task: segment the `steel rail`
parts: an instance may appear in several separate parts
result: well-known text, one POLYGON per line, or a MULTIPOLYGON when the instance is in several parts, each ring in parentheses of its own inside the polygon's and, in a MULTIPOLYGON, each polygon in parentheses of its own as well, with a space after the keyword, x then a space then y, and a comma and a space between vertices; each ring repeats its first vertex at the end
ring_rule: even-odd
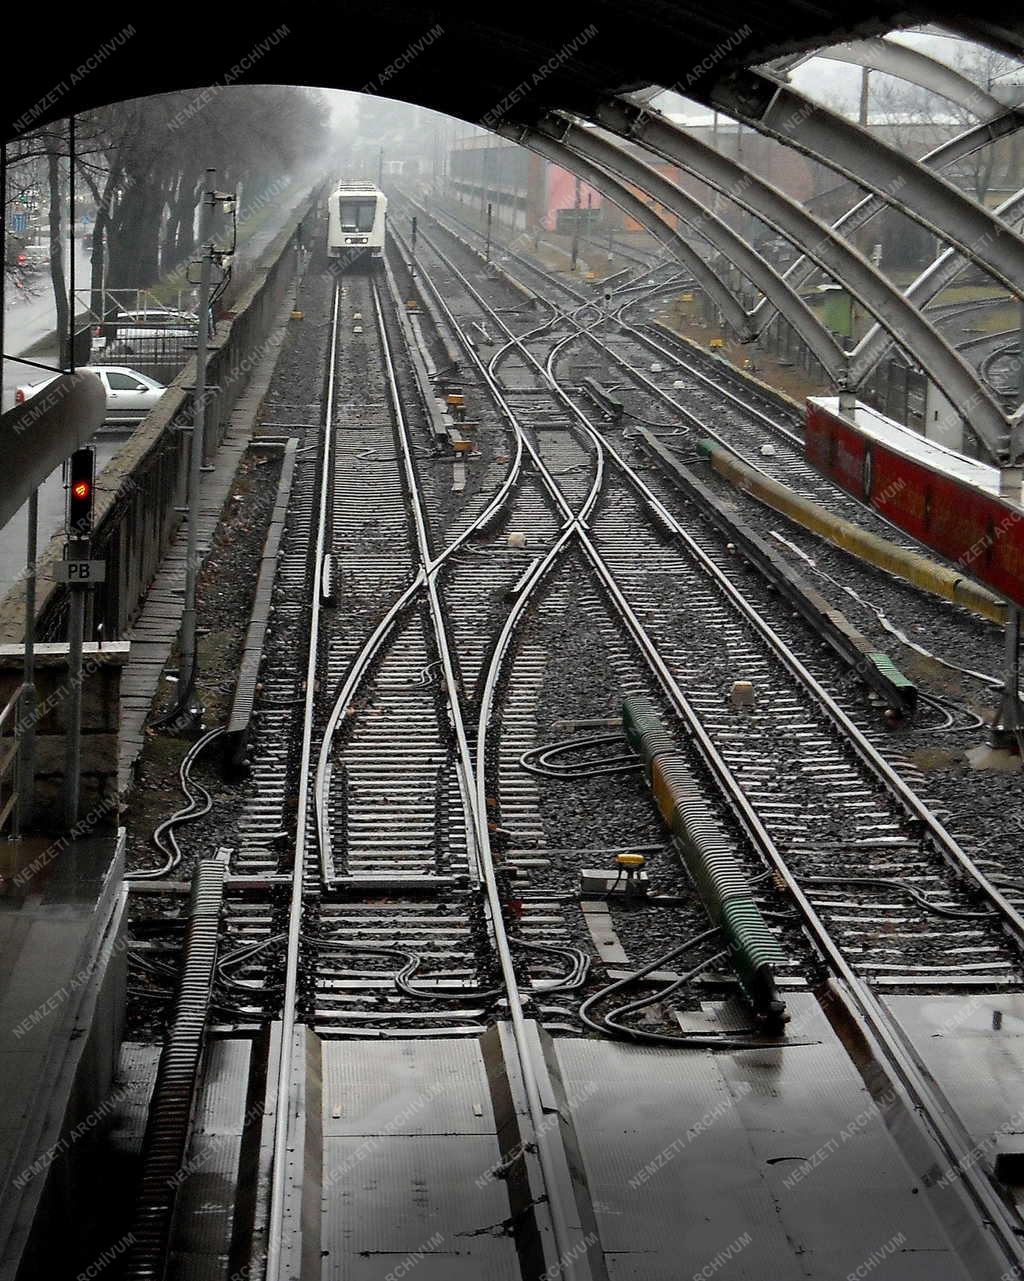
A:
MULTIPOLYGON (((583 527, 576 522, 575 533, 634 642, 643 653, 674 709, 687 725, 721 791, 733 805, 744 831, 779 875, 802 914, 807 933, 844 984, 848 998, 871 1033, 938 1146, 957 1172, 983 1222, 997 1235, 1000 1250, 1018 1268, 1024 1265, 1024 1243, 1017 1237, 1018 1225, 986 1176, 971 1162, 958 1121, 949 1115, 916 1055, 907 1047, 893 1018, 882 1006, 869 984, 854 971, 825 925, 710 736, 583 527)), ((861 740, 871 754, 878 754, 807 669, 769 629, 755 609, 743 601, 744 611, 760 621, 791 670, 806 672, 810 691, 818 690, 839 715, 839 724, 849 723, 855 740, 861 740)), ((1021 942, 1021 918, 962 850, 963 870, 976 872, 976 881, 1014 924, 1016 941, 1021 942)), ((557 382, 551 387, 600 451, 609 446, 557 382)), ((911 802, 913 809, 920 809, 958 851, 959 846, 879 754, 878 762, 911 802)), ((469 292, 514 342, 517 338, 450 260, 447 264, 469 292)), ((711 561, 714 579, 728 589, 727 594, 741 595, 711 561)), ((686 534, 649 490, 653 510, 663 513, 681 534, 686 534)), ((609 451, 627 475, 633 471, 613 450, 609 451)), ((548 380, 549 376, 523 346, 524 354, 548 380)), ((978 1239, 993 1244, 987 1235, 978 1239)))
MULTIPOLYGON (((444 564, 477 533, 488 525, 509 500, 520 478, 523 452, 521 441, 514 437, 515 449, 504 481, 481 514, 455 539, 436 556, 431 555, 428 541, 421 542, 421 564, 412 582, 395 602, 352 662, 343 684, 336 696, 323 733, 317 764, 314 800, 322 876, 325 884, 331 884, 336 880, 329 866, 331 842, 326 803, 327 779, 333 739, 345 710, 373 660, 402 612, 422 589, 433 583, 444 564)), ((416 483, 412 467, 411 446, 406 439, 402 448, 407 488, 416 483)), ((415 488, 410 488, 422 539, 426 540, 426 527, 415 488)), ((446 680, 455 681, 449 663, 446 669, 446 680)), ((379 299, 375 296, 375 303, 380 317, 379 299)), ((454 695, 455 686, 453 682, 449 687, 454 695)))
POLYGON ((959 875, 971 878, 1001 915, 1011 937, 1024 954, 1024 916, 1010 903, 960 844, 902 778, 804 664, 797 657, 656 496, 639 473, 618 453, 558 384, 553 365, 562 347, 583 335, 598 344, 610 358, 622 361, 613 350, 588 331, 584 335, 571 334, 559 341, 549 352, 544 372, 552 387, 558 391, 588 436, 605 451, 663 525, 671 529, 684 542, 689 552, 776 654, 798 682, 803 685, 825 711, 845 740, 852 744, 861 760, 917 820, 927 827, 944 858, 959 875))
MULTIPOLYGON (((284 995, 278 1063, 268 1224, 266 1277, 271 1281, 279 1278, 285 1234, 285 1206, 288 1170, 286 1153, 290 1116, 292 1043, 295 1034, 302 919, 302 900, 305 875, 306 832, 319 643, 320 608, 313 604, 307 654, 296 827, 296 837, 290 897, 284 995)), ((334 406, 336 391, 337 356, 340 321, 340 286, 336 282, 332 310, 328 376, 323 422, 323 459, 313 560, 313 585, 321 582, 328 521, 328 501, 330 490, 334 406)))
MULTIPOLYGON (((316 682, 319 653, 320 608, 312 609, 304 703, 296 843, 290 896, 285 979, 275 1110, 266 1275, 269 1281, 277 1281, 282 1271, 285 1236, 285 1204, 287 1197, 287 1145, 290 1116, 292 1047, 297 1024, 296 1009, 307 837, 316 682)), ((422 565, 411 583, 394 602, 352 664, 332 710, 313 777, 316 831, 322 835, 324 824, 321 805, 325 781, 325 769, 335 728, 353 693, 399 616, 427 583, 427 570, 422 565)), ((314 584, 321 580, 327 534, 338 351, 340 293, 337 286, 332 311, 328 382, 324 414, 324 448, 314 556, 314 584)), ((485 526, 507 501, 517 484, 522 464, 522 448, 517 446, 503 484, 476 521, 438 556, 428 560, 432 574, 479 529, 485 526)), ((321 877, 328 883, 324 856, 321 848, 321 877)), ((388 341, 381 325, 382 346, 388 341)), ((472 795, 470 774, 468 793, 472 795)), ((452 679, 450 666, 446 679, 452 679)))
MULTIPOLYGON (((654 285, 644 297, 627 300, 615 312, 616 323, 637 342, 686 372, 712 392, 732 403, 739 412, 762 423, 770 433, 785 441, 803 457, 803 437, 757 407, 746 402, 722 382, 717 382, 676 350, 670 348, 646 331, 650 326, 638 326, 627 320, 624 313, 661 290, 661 285, 654 285)), ((769 478, 773 478, 756 457, 752 457, 727 436, 699 418, 666 390, 658 385, 597 337, 592 328, 581 328, 581 332, 651 394, 672 409, 695 430, 716 440, 725 447, 739 454, 750 467, 769 478)), ((549 285, 563 290, 578 299, 580 295, 559 278, 552 276, 520 255, 516 255, 549 285)), ((902 540, 907 540, 907 534, 879 511, 845 493, 843 497, 851 499, 888 527, 902 540)), ((545 326, 539 326, 522 337, 527 338, 542 331, 545 326)), ((515 343, 509 342, 497 355, 501 355, 515 343)), ((630 286, 623 286, 617 293, 630 292, 630 286)), ((953 308, 964 307, 962 303, 944 305, 953 308)), ((580 308, 574 313, 563 313, 569 318, 579 314, 580 308)), ((455 239, 462 241, 457 234, 446 228, 455 239)))
MULTIPOLYGON (((572 1205, 561 1203, 564 1195, 551 1157, 547 1123, 537 1076, 529 1049, 522 1004, 510 948, 504 926, 500 897, 492 861, 480 857, 481 843, 489 850, 485 805, 470 758, 436 583, 441 566, 480 528, 486 525, 505 503, 520 478, 524 438, 517 432, 515 456, 501 489, 477 520, 436 557, 431 552, 398 387, 379 298, 375 291, 375 303, 391 399, 403 445, 403 468, 414 516, 421 559, 419 572, 383 619, 353 665, 334 707, 324 736, 316 777, 314 800, 322 804, 326 762, 334 729, 350 696, 403 609, 407 607, 422 588, 428 592, 433 619, 438 629, 438 647, 444 661, 453 721, 462 728, 460 750, 468 791, 467 815, 475 829, 477 861, 483 873, 496 948, 500 959, 536 1148, 550 1204, 552 1236, 559 1254, 560 1270, 575 1281, 590 1281, 591 1271, 584 1251, 577 1250, 579 1233, 569 1234, 566 1224, 578 1222, 572 1205)), ((287 1141, 288 1070, 294 1027, 295 966, 290 968, 285 1004, 292 1016, 282 1040, 277 1123, 275 1130, 275 1197, 272 1201, 271 1232, 278 1234, 276 1248, 268 1258, 268 1277, 276 1278, 280 1271, 285 1175, 281 1170, 287 1141)), ((290 927, 298 922, 304 865, 307 788, 303 787, 300 809, 302 855, 297 847, 290 927)), ((304 736, 303 781, 308 778, 308 744, 312 713, 311 701, 307 699, 307 718, 304 736)), ((568 525, 551 554, 552 561, 572 534, 568 525)), ((592 494, 595 499, 601 483, 595 478, 592 494)), ((322 540, 318 540, 318 565, 322 554, 322 540)), ((289 959, 294 930, 289 928, 289 959)))
POLYGON ((315 774, 313 798, 314 802, 314 820, 317 838, 321 880, 323 885, 330 887, 336 883, 336 876, 331 866, 332 847, 326 801, 329 782, 330 756, 337 727, 367 671, 404 611, 414 599, 423 584, 424 576, 421 569, 392 605, 353 659, 341 688, 336 695, 322 736, 315 774))
MULTIPOLYGON (((616 313, 615 320, 638 343, 685 371, 709 390, 734 404, 738 411, 761 422, 770 433, 783 440, 796 451, 801 461, 805 461, 803 437, 755 406, 749 405, 722 383, 717 382, 697 366, 647 332, 649 326, 634 325, 622 314, 642 300, 627 301, 616 313)), ((758 458, 749 454, 741 445, 698 417, 684 406, 665 389, 659 386, 634 366, 628 365, 620 355, 588 329, 586 336, 601 350, 622 367, 653 396, 670 407, 697 430, 719 442, 722 446, 741 457, 748 467, 771 479, 778 479, 765 469, 758 458)), ((876 508, 846 491, 839 491, 838 499, 848 499, 891 530, 899 542, 922 548, 927 555, 935 556, 934 549, 914 538, 876 508)), ((962 608, 933 595, 926 589, 908 582, 906 586, 920 593, 944 610, 962 608)), ((828 477, 814 469, 823 481, 828 482, 828 477)))
MULTIPOLYGON (((531 1141, 537 1154, 549 1202, 551 1227, 558 1256, 558 1270, 572 1281, 588 1281, 593 1275, 578 1233, 570 1234, 567 1225, 578 1222, 578 1214, 568 1201, 554 1165, 548 1122, 530 1047, 523 1002, 506 929, 486 818, 486 785, 482 763, 485 759, 485 745, 478 737, 477 770, 469 764, 470 778, 475 785, 471 813, 476 825, 479 865, 491 919, 492 932, 499 961, 533 1135, 531 1141)), ((538 583, 572 536, 578 520, 561 495, 560 504, 568 517, 557 541, 542 562, 535 562, 528 573, 531 589, 538 583)), ((524 447, 539 471, 546 475, 546 468, 504 397, 500 397, 501 410, 515 433, 521 451, 524 447)), ((441 296, 435 290, 435 298, 469 356, 486 379, 486 372, 476 353, 441 296)), ((423 570, 429 586, 436 588, 435 580, 442 558, 437 558, 423 570)), ((596 500, 603 480, 598 470, 584 507, 588 509, 596 500)), ((450 688, 453 713, 459 702, 454 682, 450 688)), ((393 366, 389 362, 388 377, 393 380, 393 366)), ((392 382, 392 394, 397 397, 397 385, 392 382)), ((438 602, 438 618, 444 619, 438 602)), ((524 596, 516 604, 523 608, 524 596)))
MULTIPOLYGON (((645 300, 641 298, 630 300, 621 308, 618 318, 638 340, 684 369, 717 393, 723 396, 745 412, 756 417, 773 431, 802 446, 802 439, 757 408, 746 403, 737 395, 719 384, 714 383, 708 376, 674 352, 662 346, 654 339, 640 333, 638 329, 621 318, 621 311, 645 300)), ((590 299, 561 279, 550 274, 543 267, 532 262, 523 255, 506 247, 507 253, 543 279, 549 286, 554 285, 581 303, 592 303, 596 300, 590 299)), ((433 213, 417 205, 448 234, 462 240, 433 213)), ((644 277, 639 277, 626 288, 633 288, 644 277)), ((461 223, 467 230, 476 232, 469 224, 461 223)), ((682 414, 687 412, 673 401, 682 414)), ((647 275, 660 268, 654 267, 647 275)), ((453 217, 452 221, 461 222, 453 217)))
POLYGON ((1014 327, 969 338, 958 344, 958 349, 962 351, 973 350, 984 346, 992 342, 1012 337, 1016 338, 1021 333, 1018 325, 1014 327))
MULTIPOLYGON (((795 449, 802 460, 804 443, 803 437, 757 407, 746 402, 722 382, 718 382, 673 348, 668 347, 647 331, 651 326, 632 324, 623 314, 661 289, 656 285, 646 297, 628 300, 616 310, 615 319, 619 326, 639 344, 686 372, 709 390, 733 404, 739 412, 760 422, 773 434, 795 449)), ((748 466, 769 478, 774 479, 757 458, 749 455, 733 440, 700 418, 636 367, 629 364, 606 343, 602 343, 592 328, 581 328, 580 336, 585 336, 656 398, 670 407, 696 430, 717 441, 726 448, 742 457, 748 466)), ((917 543, 881 512, 844 491, 841 496, 852 500, 891 530, 902 540, 917 543)), ((548 277, 548 283, 562 288, 562 282, 554 277, 548 277)), ((934 550, 922 544, 930 555, 934 550)), ((959 307, 965 304, 947 304, 952 307, 959 307)), ((992 335, 986 335, 985 341, 991 340, 992 335)))

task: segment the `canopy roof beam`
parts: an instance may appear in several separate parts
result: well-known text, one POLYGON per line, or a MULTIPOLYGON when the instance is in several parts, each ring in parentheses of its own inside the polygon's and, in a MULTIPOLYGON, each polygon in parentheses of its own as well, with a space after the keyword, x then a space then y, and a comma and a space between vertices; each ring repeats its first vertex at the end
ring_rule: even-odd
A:
POLYGON ((846 287, 853 297, 907 350, 962 415, 999 465, 1009 465, 1021 454, 1020 426, 1012 434, 1009 423, 988 388, 981 383, 975 370, 953 349, 923 315, 864 256, 815 215, 771 185, 660 115, 614 97, 602 100, 593 110, 594 119, 609 131, 641 143, 675 163, 756 216, 806 254, 820 268, 846 287))
MULTIPOLYGON (((937 170, 953 164, 987 145, 1011 134, 1024 125, 1024 111, 1014 110, 974 126, 942 144, 920 158, 919 163, 937 170)), ((886 207, 886 201, 874 194, 869 194, 859 201, 833 223, 833 228, 848 237, 865 225, 878 213, 886 207)), ((783 274, 797 289, 815 272, 815 264, 800 256, 783 274)), ((753 311, 772 306, 768 300, 762 300, 753 311)))
POLYGON ((793 61, 792 66, 809 61, 816 57, 861 66, 908 82, 955 103, 966 111, 985 119, 1001 114, 1005 108, 1000 101, 960 72, 924 52, 884 38, 870 38, 831 46, 804 55, 793 61))
POLYGON ((1024 299, 1024 239, 938 174, 856 125, 762 72, 746 69, 723 78, 711 89, 709 104, 840 173, 925 227, 930 233, 956 247, 970 261, 991 274, 1016 295, 1024 299))

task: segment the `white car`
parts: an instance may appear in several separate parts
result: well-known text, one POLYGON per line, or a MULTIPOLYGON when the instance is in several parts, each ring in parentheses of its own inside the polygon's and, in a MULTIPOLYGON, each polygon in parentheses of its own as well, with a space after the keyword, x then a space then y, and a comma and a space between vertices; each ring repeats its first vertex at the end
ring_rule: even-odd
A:
MULTIPOLYGON (((165 386, 146 375, 127 367, 117 366, 86 366, 77 371, 95 374, 104 386, 107 399, 107 412, 105 421, 109 423, 137 423, 145 417, 159 400, 165 390, 165 386)), ((21 404, 37 395, 60 375, 55 375, 36 383, 19 386, 15 393, 15 404, 21 404)))

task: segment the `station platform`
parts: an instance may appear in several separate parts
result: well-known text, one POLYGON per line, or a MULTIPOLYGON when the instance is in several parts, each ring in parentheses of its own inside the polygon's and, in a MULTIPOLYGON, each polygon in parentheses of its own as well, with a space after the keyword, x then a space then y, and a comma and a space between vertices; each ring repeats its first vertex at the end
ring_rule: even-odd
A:
MULTIPOLYGON (((862 403, 842 404, 838 398, 812 397, 807 400, 803 451, 807 462, 924 547, 941 555, 961 578, 975 580, 1016 608, 1024 608, 1024 509, 1020 468, 997 468, 911 430, 862 403)), ((930 584, 927 573, 917 585, 940 592, 941 570, 930 584)))
MULTIPOLYGON (((967 1213, 960 1180, 936 1178, 935 1153, 914 1116, 868 1060, 859 1071, 817 996, 791 991, 787 1045, 725 1051, 634 1045, 594 1038, 550 1036, 527 1022, 528 1053, 547 1120, 546 1144, 578 1276, 604 1281, 668 1281, 713 1275, 748 1281, 865 1276, 896 1281, 998 1281, 1006 1262, 967 1213)), ((286 1234, 284 1263, 298 1275, 299 1242, 323 1281, 375 1281, 413 1271, 422 1281, 543 1275, 548 1196, 540 1191, 519 1073, 507 1026, 497 1026, 478 1039, 321 1039, 305 1030, 306 1070, 293 1084, 308 1121, 284 1215, 286 1224, 303 1223, 301 1235, 286 1234)), ((237 1187, 265 1189, 258 1132, 244 1155, 246 1126, 273 1127, 273 1108, 255 1109, 249 1045, 228 1041, 211 1045, 210 1071, 200 1099, 170 1257, 169 1281, 225 1281, 233 1274, 237 1187)), ((680 1015, 688 1032, 728 1031, 744 1013, 731 999, 680 1015)), ((1015 1004, 997 1051, 1013 1042, 1013 1069, 1019 1067, 1019 1010, 1015 1004)), ((974 1001, 956 1027, 991 1023, 991 1011, 974 1001)), ((937 1011, 923 996, 918 1023, 926 1037, 937 1011)), ((983 1131, 993 1126, 998 1104, 976 1119, 983 1131)), ((966 1063, 953 1064, 966 1083, 966 1063)))
POLYGON ((858 401, 852 409, 841 411, 838 397, 813 397, 810 401, 836 417, 845 416, 863 435, 913 459, 929 469, 942 473, 984 492, 998 497, 1024 511, 1019 486, 1015 495, 1000 490, 1000 469, 977 458, 969 457, 892 419, 873 407, 858 401))
POLYGON ((77 839, 35 837, 0 842, 0 1080, 3 1086, 0 1120, 0 1280, 71 1276, 88 1249, 91 1158, 118 1101, 114 1081, 123 1023, 127 960, 124 942, 123 833, 77 839))

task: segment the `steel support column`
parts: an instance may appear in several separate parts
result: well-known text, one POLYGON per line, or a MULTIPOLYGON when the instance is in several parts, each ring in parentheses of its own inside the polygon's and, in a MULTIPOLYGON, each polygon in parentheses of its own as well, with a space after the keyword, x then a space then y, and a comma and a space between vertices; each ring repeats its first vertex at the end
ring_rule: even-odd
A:
POLYGON ((594 110, 595 120, 615 134, 638 141, 677 164, 746 209, 802 250, 809 258, 848 289, 852 296, 904 346, 965 418, 996 460, 1003 464, 1014 460, 1020 450, 1020 428, 1012 439, 1009 425, 1000 407, 974 371, 914 306, 849 243, 793 199, 661 116, 617 98, 603 100, 594 110))
POLYGON ((717 215, 652 167, 600 134, 559 117, 548 117, 539 122, 536 130, 525 130, 523 141, 541 136, 562 151, 562 163, 571 168, 570 156, 582 156, 616 177, 645 191, 710 243, 762 292, 771 297, 779 310, 798 333, 837 386, 846 386, 848 357, 808 305, 755 250, 717 215))

